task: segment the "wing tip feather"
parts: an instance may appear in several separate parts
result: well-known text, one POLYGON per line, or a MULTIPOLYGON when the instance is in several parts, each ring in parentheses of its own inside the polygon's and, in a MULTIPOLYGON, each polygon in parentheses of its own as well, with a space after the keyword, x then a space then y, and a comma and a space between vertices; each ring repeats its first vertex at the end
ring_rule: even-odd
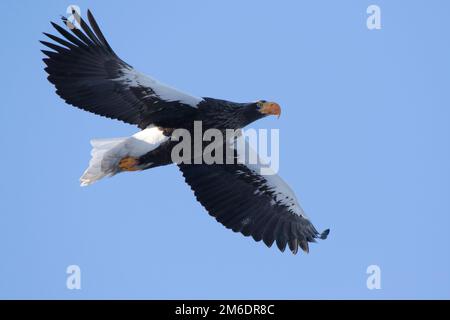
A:
POLYGON ((321 233, 319 238, 323 240, 327 239, 328 236, 330 232, 330 229, 327 229, 325 230, 321 233))

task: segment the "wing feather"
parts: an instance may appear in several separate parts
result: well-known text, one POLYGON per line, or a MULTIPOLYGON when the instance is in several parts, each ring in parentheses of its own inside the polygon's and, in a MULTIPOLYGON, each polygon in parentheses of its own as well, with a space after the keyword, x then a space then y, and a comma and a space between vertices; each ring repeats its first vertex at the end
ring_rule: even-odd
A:
POLYGON ((238 150, 235 150, 235 164, 178 164, 186 181, 194 192, 197 199, 205 208, 211 216, 226 227, 236 232, 240 232, 245 236, 252 236, 255 241, 262 241, 270 248, 275 241, 280 251, 284 251, 287 246, 295 255, 298 251, 299 246, 305 252, 309 251, 308 242, 315 242, 316 238, 326 239, 329 229, 319 234, 305 214, 292 191, 282 179, 276 175, 263 176, 258 170, 258 166, 246 164, 240 157, 238 150))
MULTIPOLYGON (((89 24, 80 17, 80 28, 70 28, 71 33, 55 23, 51 23, 60 36, 44 33, 49 38, 56 43, 41 41, 42 44, 53 51, 41 50, 48 57, 43 59, 46 65, 45 70, 48 74, 48 79, 56 88, 56 93, 68 103, 82 109, 99 115, 137 125, 142 128, 152 124, 170 127, 175 127, 188 117, 195 114, 197 105, 204 99, 183 93, 139 72, 118 57, 112 49, 101 31, 91 12, 87 13, 89 24)), ((63 22, 67 23, 67 19, 63 18, 63 22)))

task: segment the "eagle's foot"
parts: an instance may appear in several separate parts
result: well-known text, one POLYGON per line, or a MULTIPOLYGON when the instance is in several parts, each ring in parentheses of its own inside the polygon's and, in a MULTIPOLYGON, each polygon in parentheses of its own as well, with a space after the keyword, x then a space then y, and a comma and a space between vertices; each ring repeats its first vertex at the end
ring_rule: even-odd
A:
POLYGON ((139 162, 137 158, 131 157, 128 156, 121 159, 119 163, 119 168, 123 171, 135 171, 140 170, 138 167, 139 162))

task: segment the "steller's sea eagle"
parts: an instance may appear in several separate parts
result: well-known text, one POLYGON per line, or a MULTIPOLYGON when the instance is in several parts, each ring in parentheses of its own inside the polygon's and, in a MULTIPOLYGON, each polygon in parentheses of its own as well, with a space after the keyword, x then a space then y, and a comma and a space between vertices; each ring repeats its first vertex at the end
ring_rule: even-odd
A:
MULTIPOLYGON (((170 154, 175 142, 171 138, 176 129, 193 130, 194 122, 201 121, 204 130, 214 128, 223 132, 227 129, 237 130, 267 115, 280 115, 280 105, 262 100, 249 103, 238 103, 210 98, 193 96, 177 90, 141 73, 119 58, 109 45, 89 9, 87 13, 89 24, 78 16, 79 28, 69 24, 65 17, 63 21, 70 31, 52 22, 53 26, 61 36, 43 33, 56 43, 40 41, 53 51, 42 50, 49 81, 55 86, 57 94, 69 104, 90 112, 137 126, 142 130, 130 137, 92 140, 92 157, 88 168, 80 179, 82 187, 88 185, 106 176, 111 176, 124 171, 136 171, 174 163, 170 154)), ((199 201, 213 217, 227 228, 263 242, 270 248, 275 241, 280 250, 284 251, 287 245, 295 255, 299 247, 308 253, 308 242, 326 238, 330 230, 319 233, 308 219, 289 186, 277 174, 261 175, 257 164, 247 164, 241 160, 223 164, 201 164, 176 163, 199 201)), ((227 141, 223 144, 236 160, 242 156, 234 144, 227 141)))

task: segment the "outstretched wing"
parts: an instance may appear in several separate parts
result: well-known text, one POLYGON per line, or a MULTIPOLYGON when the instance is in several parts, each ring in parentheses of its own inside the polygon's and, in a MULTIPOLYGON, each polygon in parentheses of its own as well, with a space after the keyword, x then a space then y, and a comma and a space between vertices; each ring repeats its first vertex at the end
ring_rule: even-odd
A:
POLYGON ((88 9, 88 18, 90 26, 80 17, 81 30, 72 26, 71 33, 55 23, 51 23, 62 37, 43 33, 58 44, 42 41, 40 42, 54 51, 42 50, 47 57, 43 59, 47 66, 45 70, 48 74, 48 80, 55 85, 57 94, 68 103, 84 110, 107 117, 120 120, 143 128, 152 123, 168 125, 176 123, 188 115, 195 113, 196 107, 203 99, 183 93, 142 74, 118 57, 107 42, 90 11, 88 9))
MULTIPOLYGON (((294 254, 298 252, 298 247, 302 248, 305 252, 309 251, 308 242, 315 242, 316 238, 326 239, 329 229, 319 234, 304 213, 291 189, 278 175, 260 175, 261 166, 235 162, 235 164, 178 164, 188 185, 189 184, 197 199, 216 220, 228 228, 247 236, 252 236, 256 242, 262 240, 270 248, 275 241, 280 250, 284 251, 287 245, 294 254)), ((240 158, 239 162, 243 162, 239 154, 235 150, 235 159, 240 158)))

